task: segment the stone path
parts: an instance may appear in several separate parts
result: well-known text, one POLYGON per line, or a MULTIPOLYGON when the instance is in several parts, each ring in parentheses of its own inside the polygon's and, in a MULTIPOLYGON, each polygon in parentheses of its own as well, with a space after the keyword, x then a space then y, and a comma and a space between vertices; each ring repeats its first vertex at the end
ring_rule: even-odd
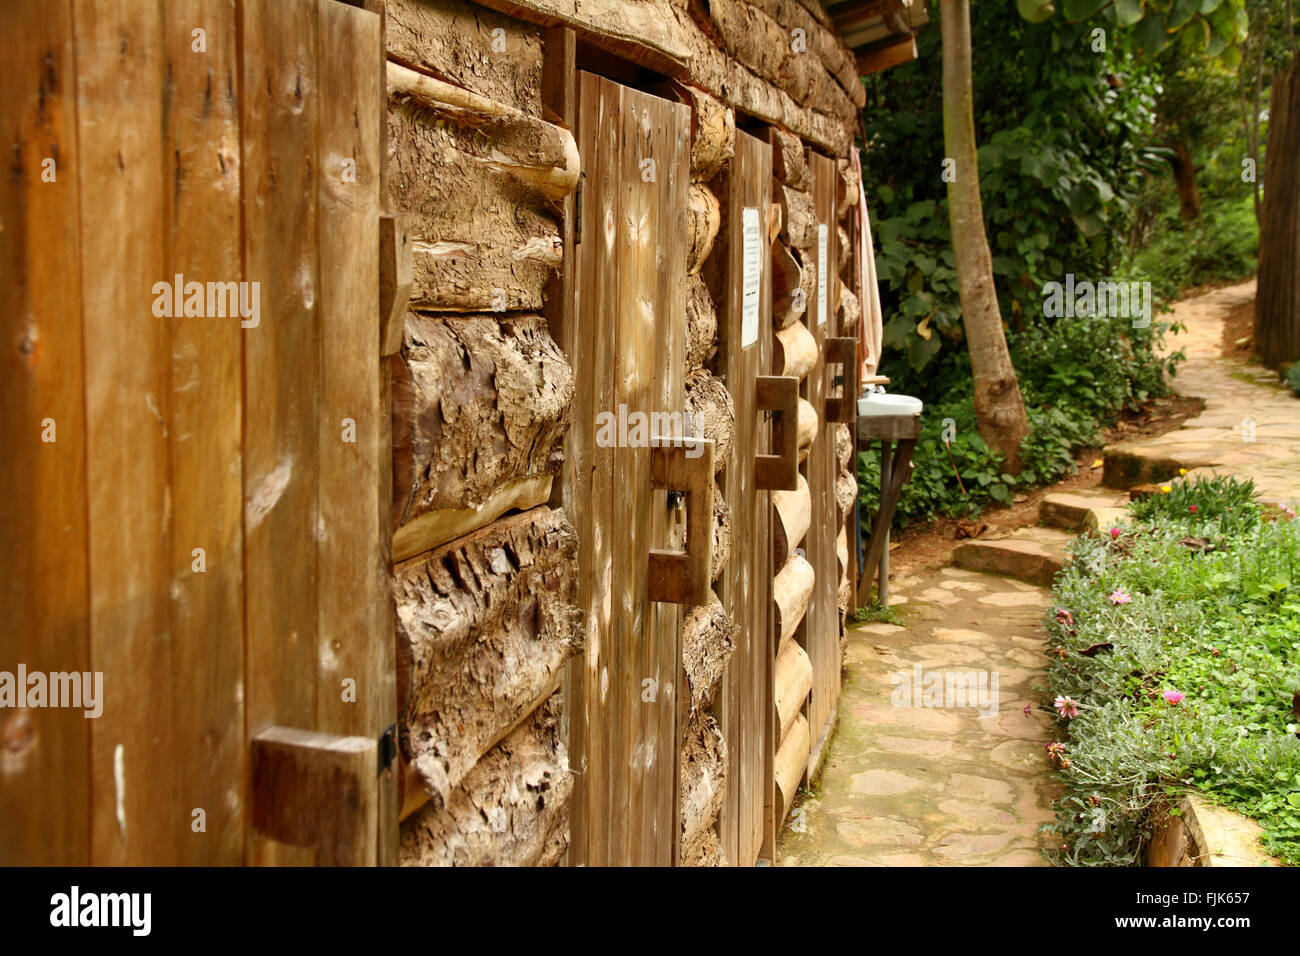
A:
MULTIPOLYGON (((892 601, 904 624, 871 624, 849 629, 839 725, 814 795, 793 810, 777 846, 779 866, 1046 865, 1040 851, 1048 839, 1038 828, 1053 819, 1051 774, 1042 749, 1052 730, 1045 698, 1043 617, 1051 601, 1046 582, 1064 560, 1060 547, 1069 536, 1050 528, 1032 528, 958 548, 958 567, 892 582, 892 601), (984 680, 984 708, 957 697, 968 673, 984 680), (934 676, 953 686, 948 694, 934 694, 934 676), (997 574, 1015 575, 1037 583, 1023 583, 997 574), (991 694, 996 674, 996 706, 991 694)), ((1253 280, 1179 303, 1177 315, 1189 328, 1168 343, 1172 349, 1185 348, 1188 358, 1173 386, 1178 393, 1206 399, 1204 414, 1162 437, 1112 446, 1105 451, 1104 489, 1050 496, 1039 506, 1043 523, 1074 531, 1106 524, 1123 514, 1124 488, 1175 477, 1180 468, 1252 477, 1266 500, 1300 506, 1300 402, 1277 384, 1276 376, 1220 356, 1223 316, 1255 295, 1253 280)))
POLYGON ((936 574, 893 581, 891 603, 906 615, 906 625, 868 624, 849 631, 839 728, 816 793, 795 810, 778 848, 778 866, 1044 865, 1038 826, 1052 820, 1050 774, 1043 749, 1052 721, 1040 708, 1045 644, 1040 623, 1051 599, 1048 589, 986 574, 946 567, 936 574), (987 680, 984 707, 960 706, 971 699, 957 696, 957 679, 972 673, 987 680), (925 696, 931 675, 953 676, 953 694, 925 696))

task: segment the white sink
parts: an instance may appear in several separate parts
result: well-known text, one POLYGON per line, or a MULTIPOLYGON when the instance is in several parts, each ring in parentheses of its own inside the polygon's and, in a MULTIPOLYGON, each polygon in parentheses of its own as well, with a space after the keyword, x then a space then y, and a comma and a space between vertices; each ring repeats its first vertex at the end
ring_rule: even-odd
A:
POLYGON ((916 397, 878 392, 872 392, 858 400, 858 413, 860 417, 915 415, 920 413, 923 407, 922 401, 916 397))

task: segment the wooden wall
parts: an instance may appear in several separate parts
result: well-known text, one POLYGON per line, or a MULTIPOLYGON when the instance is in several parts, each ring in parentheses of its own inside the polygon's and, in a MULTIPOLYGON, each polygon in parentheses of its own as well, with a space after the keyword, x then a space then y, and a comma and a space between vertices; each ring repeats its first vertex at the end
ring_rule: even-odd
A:
MULTIPOLYGON (((5 625, 0 668, 103 673, 102 716, 85 720, 80 709, 5 710, 2 815, 24 823, 0 832, 0 863, 184 864, 313 861, 315 845, 287 847, 258 837, 252 824, 259 793, 250 768, 250 739, 272 725, 358 737, 372 748, 396 714, 380 478, 388 455, 379 359, 379 17, 329 0, 170 0, 166 3, 19 0, 0 46, 11 69, 0 115, 15 160, 0 189, 6 367, 1 377, 5 468, 0 500, 10 543, 0 554, 5 625), (185 282, 256 283, 257 316, 214 316, 204 295, 169 313, 159 292, 177 276, 185 282)), ((373 831, 361 837, 371 863, 391 860, 396 843, 373 831)), ((392 796, 371 765, 364 784, 385 807, 392 796)))

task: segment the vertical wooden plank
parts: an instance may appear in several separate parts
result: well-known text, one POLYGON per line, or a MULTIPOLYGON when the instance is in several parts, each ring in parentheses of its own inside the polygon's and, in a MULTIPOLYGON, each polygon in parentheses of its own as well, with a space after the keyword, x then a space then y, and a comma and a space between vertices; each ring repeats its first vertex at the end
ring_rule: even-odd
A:
MULTIPOLYGON (((5 348, 0 374, 0 432, 3 436, 5 466, 0 468, 0 523, 8 540, 0 551, 0 667, 12 671, 20 663, 37 672, 89 670, 86 453, 80 263, 78 253, 79 194, 72 7, 70 0, 20 0, 6 8, 7 25, 0 33, 0 60, 7 66, 7 89, 0 101, 0 135, 7 160, 0 191, 0 320, 5 348)), ((6 710, 0 716, 0 733, 7 745, 5 779, 0 798, 0 865, 84 865, 89 862, 89 739, 91 722, 76 708, 6 710)))
POLYGON ((809 374, 809 399, 818 415, 817 434, 808 456, 808 479, 812 500, 812 518, 808 534, 808 558, 815 570, 816 580, 806 619, 806 647, 813 665, 814 680, 807 711, 813 745, 807 772, 814 772, 823 741, 834 717, 839 692, 840 654, 837 588, 839 575, 835 545, 838 528, 834 490, 835 469, 833 425, 826 423, 825 400, 829 392, 829 375, 824 353, 826 339, 836 335, 837 321, 834 312, 836 291, 837 233, 834 219, 838 172, 833 160, 809 150, 808 157, 818 232, 825 228, 824 260, 821 249, 812 250, 819 278, 808 321, 818 347, 818 363, 809 374), (820 299, 825 296, 824 312, 820 299))
MULTIPOLYGON (((318 628, 316 634, 319 678, 315 730, 376 740, 396 718, 395 651, 387 610, 389 590, 381 551, 380 504, 367 496, 379 494, 380 455, 390 452, 379 444, 382 430, 378 358, 380 117, 376 109, 382 76, 375 68, 381 44, 379 15, 326 0, 318 10, 319 114, 316 168, 319 182, 317 232, 320 265, 319 342, 318 628)), ((389 774, 383 777, 381 814, 396 814, 396 789, 389 774)))
MULTIPOLYGON (((237 295, 227 315, 177 316, 162 320, 170 330, 171 369, 167 432, 173 529, 170 560, 171 688, 185 691, 167 693, 178 743, 170 775, 175 779, 175 852, 155 862, 229 866, 242 862, 244 841, 242 518, 240 455, 242 416, 241 329, 237 295), (196 833, 189 823, 195 810, 203 810, 206 830, 196 833)), ((183 274, 186 282, 238 283, 241 279, 237 29, 235 0, 178 0, 163 5, 165 164, 165 278, 183 274)))
POLYGON ((725 471, 725 494, 732 514, 749 516, 732 522, 732 557, 724 571, 723 601, 730 618, 739 628, 736 646, 724 677, 719 714, 729 753, 727 793, 719 823, 724 852, 732 865, 754 866, 765 841, 771 798, 770 751, 774 749, 772 719, 770 606, 772 577, 769 493, 756 488, 754 456, 768 451, 762 411, 757 408, 755 378, 771 370, 771 293, 767 233, 770 200, 771 150, 767 144, 739 130, 723 199, 727 207, 724 253, 727 257, 726 299, 719 314, 719 368, 734 402, 736 427, 732 451, 725 471), (744 209, 755 209, 759 226, 759 311, 757 339, 747 345, 743 337, 744 209))
POLYGON ((585 615, 585 653, 574 658, 570 726, 570 759, 578 776, 572 800, 570 862, 598 866, 608 862, 606 797, 611 771, 607 764, 605 703, 610 677, 607 667, 611 595, 609 561, 613 449, 595 445, 595 414, 611 405, 609 366, 613 356, 607 317, 611 309, 607 279, 618 267, 612 228, 617 206, 616 181, 609 164, 616 159, 617 130, 610 121, 618 106, 605 100, 610 84, 589 73, 578 73, 578 143, 584 166, 583 237, 575 249, 574 306, 570 356, 576 389, 571 427, 566 439, 566 483, 571 487, 570 512, 579 540, 578 606, 585 615))
MULTIPOLYGON (((317 21, 315 0, 241 0, 242 94, 241 107, 245 280, 259 283, 262 312, 258 326, 244 329, 244 542, 245 552, 246 740, 269 726, 312 727, 316 709, 318 595, 317 537, 319 298, 320 285, 316 230, 317 21)), ((249 835, 248 862, 310 863, 312 852, 261 842, 249 835)))
POLYGON ((167 860, 177 840, 178 819, 159 820, 159 809, 176 806, 175 778, 156 769, 176 762, 170 702, 172 641, 169 630, 170 524, 167 429, 170 383, 168 323, 152 312, 154 283, 166 282, 164 256, 162 102, 163 64, 160 14, 157 5, 80 0, 74 5, 81 191, 82 295, 84 308, 91 611, 91 670, 103 672, 103 714, 92 726, 92 862, 103 866, 167 860))

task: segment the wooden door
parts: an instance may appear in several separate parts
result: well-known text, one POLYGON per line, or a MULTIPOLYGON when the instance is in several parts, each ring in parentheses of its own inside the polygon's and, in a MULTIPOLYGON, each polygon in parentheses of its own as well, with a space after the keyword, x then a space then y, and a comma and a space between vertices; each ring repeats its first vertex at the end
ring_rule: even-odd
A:
POLYGON ((571 815, 570 863, 593 865, 672 865, 677 842, 679 730, 676 717, 681 607, 648 599, 649 551, 679 547, 684 539, 680 509, 670 509, 667 491, 651 489, 651 450, 635 440, 633 428, 601 436, 603 414, 633 423, 637 414, 680 412, 684 408, 685 306, 690 109, 581 71, 577 80, 578 142, 583 164, 580 235, 575 236, 574 330, 567 338, 576 388, 565 473, 572 519, 579 537, 579 607, 584 611, 585 653, 574 661, 569 679, 570 761, 577 775, 571 815))
POLYGON ((807 397, 817 416, 817 431, 807 459, 807 477, 811 498, 811 517, 806 546, 808 559, 815 570, 815 583, 805 620, 804 645, 813 667, 813 685, 806 709, 812 745, 806 773, 813 774, 836 713, 840 683, 841 656, 839 632, 837 539, 839 527, 836 512, 835 484, 834 425, 827 420, 827 400, 831 390, 825 343, 837 335, 836 300, 838 285, 835 264, 838 260, 835 213, 838 172, 834 161, 809 150, 808 165, 812 180, 817 243, 813 251, 816 284, 807 323, 817 345, 818 359, 807 380, 807 397))
POLYGON ((717 711, 728 752, 728 779, 718 827, 724 856, 731 865, 754 866, 774 827, 772 760, 775 749, 772 686, 775 646, 771 617, 772 550, 769 523, 769 493, 757 487, 755 457, 769 451, 763 410, 758 407, 757 377, 769 374, 771 363, 771 286, 768 230, 771 199, 772 152, 769 144, 737 130, 734 157, 721 194, 726 221, 712 255, 725 257, 725 292, 719 314, 719 348, 716 366, 734 402, 736 427, 731 454, 722 474, 721 488, 732 517, 732 552, 719 585, 719 596, 730 620, 738 628, 735 647, 725 674, 717 711))

